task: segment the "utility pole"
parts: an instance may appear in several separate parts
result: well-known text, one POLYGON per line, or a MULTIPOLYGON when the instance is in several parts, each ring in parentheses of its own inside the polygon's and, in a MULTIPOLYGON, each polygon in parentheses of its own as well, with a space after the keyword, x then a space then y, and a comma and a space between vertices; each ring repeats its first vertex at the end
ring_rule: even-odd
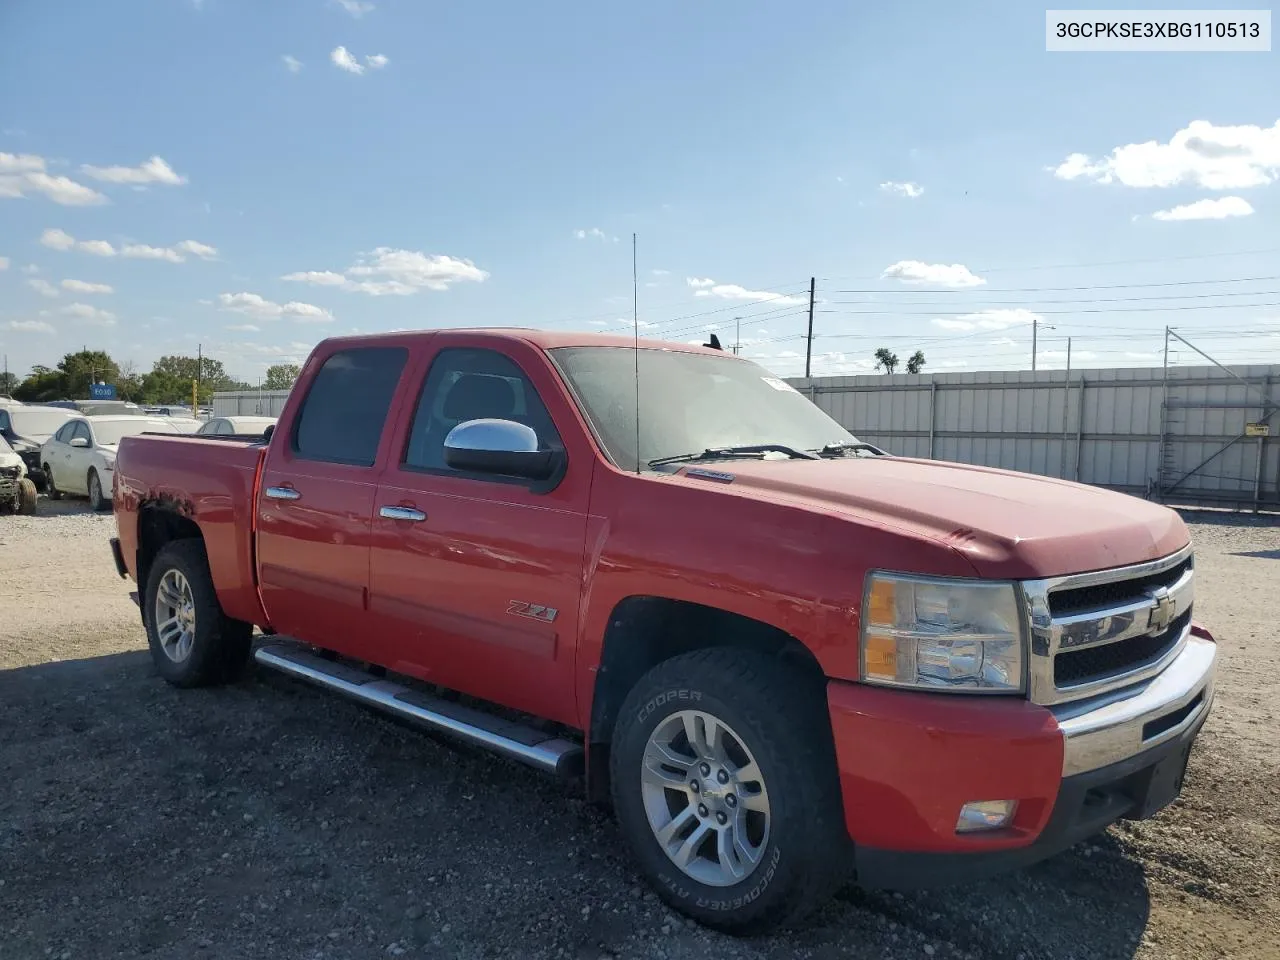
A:
POLYGON ((196 386, 196 402, 193 406, 193 416, 197 415, 199 407, 198 404, 199 390, 202 378, 202 344, 198 344, 198 354, 196 386))
POLYGON ((740 335, 741 317, 734 317, 736 329, 735 340, 733 351, 734 355, 738 355, 740 351, 741 340, 740 335))
POLYGON ((1067 339, 1066 373, 1068 381, 1071 368, 1071 345, 1072 339, 1069 335, 1067 339))
POLYGON ((1035 372, 1037 367, 1037 338, 1038 318, 1033 316, 1033 332, 1032 345, 1031 368, 1032 372, 1035 372))
POLYGON ((808 379, 811 373, 811 363, 813 332, 813 326, 816 278, 811 277, 809 293, 808 320, 808 329, 806 345, 805 370, 805 378, 808 379))

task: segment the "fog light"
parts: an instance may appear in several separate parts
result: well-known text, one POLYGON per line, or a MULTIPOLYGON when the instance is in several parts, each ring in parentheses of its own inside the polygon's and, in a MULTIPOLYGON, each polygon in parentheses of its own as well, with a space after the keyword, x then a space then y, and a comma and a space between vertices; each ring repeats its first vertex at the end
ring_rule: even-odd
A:
POLYGON ((1008 825, 1011 821, 1017 805, 1017 800, 973 801, 962 807, 956 826, 956 833, 965 833, 1000 829, 1008 825))

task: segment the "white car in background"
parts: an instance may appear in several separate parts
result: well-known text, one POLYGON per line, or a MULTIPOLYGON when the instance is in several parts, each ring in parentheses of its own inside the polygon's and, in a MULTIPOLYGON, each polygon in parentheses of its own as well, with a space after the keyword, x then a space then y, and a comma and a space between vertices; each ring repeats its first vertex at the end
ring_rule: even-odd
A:
POLYGON ((111 494, 117 448, 122 437, 150 432, 174 434, 191 433, 179 419, 160 416, 116 415, 71 418, 41 446, 41 463, 47 478, 47 491, 52 500, 67 494, 88 496, 92 510, 102 510, 111 506, 111 494))
POLYGON ((228 417, 216 417, 205 422, 196 433, 200 435, 209 435, 228 436, 232 435, 247 436, 262 436, 268 427, 274 427, 277 421, 275 417, 249 416, 230 416, 228 417))

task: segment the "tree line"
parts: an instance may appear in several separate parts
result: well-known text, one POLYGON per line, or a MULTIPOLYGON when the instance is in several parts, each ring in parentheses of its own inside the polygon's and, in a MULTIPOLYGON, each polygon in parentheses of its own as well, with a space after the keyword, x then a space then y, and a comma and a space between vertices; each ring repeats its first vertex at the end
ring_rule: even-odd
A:
MULTIPOLYGON (((199 382, 199 404, 210 404, 214 392, 257 389, 256 385, 232 377, 225 371, 222 362, 213 358, 173 355, 160 357, 148 372, 141 373, 131 361, 119 363, 103 351, 83 350, 66 354, 54 367, 35 365, 24 379, 10 372, 0 373, 0 395, 8 394, 17 400, 30 403, 90 398, 90 384, 103 383, 114 385, 118 399, 144 404, 191 404, 194 382, 199 382)), ((276 390, 289 389, 300 372, 296 364, 279 364, 267 368, 262 388, 276 390)))

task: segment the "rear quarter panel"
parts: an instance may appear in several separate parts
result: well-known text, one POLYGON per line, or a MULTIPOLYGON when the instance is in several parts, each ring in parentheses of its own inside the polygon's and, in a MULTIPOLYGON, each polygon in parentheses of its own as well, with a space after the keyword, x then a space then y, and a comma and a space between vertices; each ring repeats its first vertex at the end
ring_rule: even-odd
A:
POLYGON ((117 455, 114 501, 122 550, 131 575, 138 580, 138 512, 149 506, 159 506, 195 522, 203 535, 216 593, 225 612, 231 617, 259 624, 267 623, 258 596, 253 560, 255 484, 265 445, 185 436, 140 436, 124 438, 117 455))

